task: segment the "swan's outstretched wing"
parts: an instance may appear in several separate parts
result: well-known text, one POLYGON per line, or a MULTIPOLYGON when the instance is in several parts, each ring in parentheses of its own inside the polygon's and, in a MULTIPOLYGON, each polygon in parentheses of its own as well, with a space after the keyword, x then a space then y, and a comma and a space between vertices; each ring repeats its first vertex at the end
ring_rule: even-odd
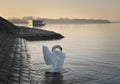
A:
POLYGON ((43 54, 45 62, 47 65, 51 65, 52 63, 52 55, 47 46, 43 46, 43 54))

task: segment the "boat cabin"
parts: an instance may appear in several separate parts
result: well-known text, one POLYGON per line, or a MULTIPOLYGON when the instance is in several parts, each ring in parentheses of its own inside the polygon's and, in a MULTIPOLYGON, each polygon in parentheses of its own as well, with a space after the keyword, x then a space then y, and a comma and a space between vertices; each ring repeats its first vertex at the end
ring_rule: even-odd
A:
POLYGON ((36 27, 35 26, 37 27, 38 26, 44 26, 45 25, 42 20, 29 20, 28 22, 28 26, 36 27))

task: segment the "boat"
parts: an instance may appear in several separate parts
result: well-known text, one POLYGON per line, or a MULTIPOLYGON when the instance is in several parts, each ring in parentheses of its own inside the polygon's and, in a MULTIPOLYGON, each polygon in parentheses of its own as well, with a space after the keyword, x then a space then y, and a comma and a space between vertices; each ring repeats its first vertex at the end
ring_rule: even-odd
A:
POLYGON ((28 20, 28 26, 34 27, 38 27, 45 26, 45 22, 44 24, 43 21, 38 19, 33 19, 35 20, 28 20))

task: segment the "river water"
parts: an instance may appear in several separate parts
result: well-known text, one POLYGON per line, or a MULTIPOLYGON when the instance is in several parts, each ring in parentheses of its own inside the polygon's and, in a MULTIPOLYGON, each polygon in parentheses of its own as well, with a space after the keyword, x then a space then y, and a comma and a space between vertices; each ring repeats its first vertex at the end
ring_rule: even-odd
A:
POLYGON ((56 24, 52 25, 47 25, 41 28, 48 30, 54 31, 60 33, 66 37, 60 40, 44 41, 32 41, 34 42, 27 41, 28 49, 28 51, 31 57, 31 59, 33 66, 36 70, 39 75, 39 77, 35 79, 38 81, 38 84, 120 84, 120 24, 56 24), (62 74, 57 76, 45 76, 45 71, 51 66, 47 66, 44 61, 42 51, 42 47, 43 45, 47 45, 50 49, 55 45, 59 45, 58 44, 62 46, 63 48, 63 52, 67 53, 66 54, 66 57, 62 72, 62 74))

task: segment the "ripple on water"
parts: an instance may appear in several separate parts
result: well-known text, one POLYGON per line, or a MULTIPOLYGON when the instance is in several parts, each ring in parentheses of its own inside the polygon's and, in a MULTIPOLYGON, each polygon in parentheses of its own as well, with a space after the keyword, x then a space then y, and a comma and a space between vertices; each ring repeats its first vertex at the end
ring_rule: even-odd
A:
POLYGON ((36 63, 38 64, 33 64, 34 68, 35 66, 36 71, 39 76, 38 79, 35 79, 39 82, 37 83, 44 84, 71 84, 67 82, 72 82, 71 81, 72 78, 70 77, 72 76, 71 73, 75 73, 72 71, 75 71, 71 68, 64 67, 61 71, 61 74, 57 75, 46 75, 45 72, 48 68, 49 70, 49 68, 47 65, 46 67, 44 63, 36 63), (70 78, 70 81, 69 80, 70 78))
POLYGON ((81 83, 85 83, 89 82, 90 84, 90 80, 92 82, 96 80, 101 79, 101 77, 106 77, 106 75, 101 75, 103 74, 99 75, 96 74, 100 73, 93 70, 94 68, 91 70, 87 68, 89 68, 88 66, 86 67, 75 65, 70 64, 66 64, 61 71, 61 74, 59 75, 54 76, 56 75, 47 75, 46 77, 45 72, 46 70, 50 68, 47 66, 46 67, 44 63, 37 63, 39 64, 34 64, 34 66, 39 76, 39 79, 37 79, 39 82, 41 84, 56 84, 56 82, 55 81, 59 81, 60 83, 57 84, 70 84, 79 83, 77 84, 81 83), (55 82, 55 83, 52 83, 54 82, 55 82))
MULTIPOLYGON (((70 75, 71 72, 72 74, 73 69, 69 68, 65 68, 61 70, 61 75, 64 75, 62 76, 66 75, 70 75)), ((43 67, 39 68, 36 70, 37 72, 40 76, 44 76, 45 75, 45 71, 49 68, 47 67, 43 67)))

